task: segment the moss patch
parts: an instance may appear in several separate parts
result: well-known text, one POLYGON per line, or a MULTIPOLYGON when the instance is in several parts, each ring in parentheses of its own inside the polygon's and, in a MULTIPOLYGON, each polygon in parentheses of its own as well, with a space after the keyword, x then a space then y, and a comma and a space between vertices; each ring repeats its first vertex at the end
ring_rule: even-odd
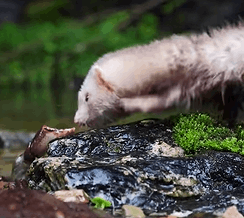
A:
POLYGON ((194 114, 182 115, 178 116, 173 119, 174 125, 173 132, 173 136, 175 141, 179 145, 185 150, 186 154, 194 154, 200 152, 204 150, 209 150, 228 151, 238 153, 244 155, 244 130, 243 125, 239 125, 233 130, 226 127, 215 120, 206 114, 196 113, 198 114, 194 114))

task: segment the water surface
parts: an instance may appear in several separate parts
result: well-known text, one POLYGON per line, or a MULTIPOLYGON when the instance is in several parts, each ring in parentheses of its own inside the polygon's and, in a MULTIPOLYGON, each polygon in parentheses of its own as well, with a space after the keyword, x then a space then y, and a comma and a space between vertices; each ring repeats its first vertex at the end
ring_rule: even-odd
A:
POLYGON ((29 89, 31 90, 15 89, 0 89, 0 129, 10 130, 33 131, 37 131, 43 124, 47 125, 51 127, 60 128, 68 128, 74 126, 73 121, 73 117, 77 108, 77 92, 73 90, 65 89, 61 90, 41 89, 29 89))

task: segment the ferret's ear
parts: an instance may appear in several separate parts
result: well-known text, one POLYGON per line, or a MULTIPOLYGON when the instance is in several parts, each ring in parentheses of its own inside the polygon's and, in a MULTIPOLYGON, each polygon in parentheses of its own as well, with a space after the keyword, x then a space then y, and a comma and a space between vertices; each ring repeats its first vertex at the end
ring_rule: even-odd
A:
POLYGON ((96 78, 97 83, 101 88, 106 90, 110 92, 114 92, 114 90, 112 84, 106 81, 102 76, 102 70, 98 67, 96 66, 94 70, 95 80, 96 78))

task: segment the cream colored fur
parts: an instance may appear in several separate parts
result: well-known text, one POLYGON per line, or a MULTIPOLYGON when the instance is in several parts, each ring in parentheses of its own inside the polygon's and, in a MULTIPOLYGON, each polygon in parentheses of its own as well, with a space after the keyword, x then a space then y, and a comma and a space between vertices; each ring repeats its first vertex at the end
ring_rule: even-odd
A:
MULTIPOLYGON (((229 92, 235 93, 235 87, 242 87, 242 80, 244 69, 244 26, 240 24, 234 27, 228 26, 222 29, 218 29, 211 31, 210 36, 205 33, 200 35, 180 36, 175 35, 169 38, 153 42, 147 45, 137 46, 120 50, 115 52, 109 53, 98 59, 91 68, 79 92, 78 107, 74 121, 80 125, 98 126, 103 125, 119 117, 135 112, 162 112, 166 110, 178 109, 184 111, 190 109, 194 111, 199 110, 204 107, 205 102, 217 107, 222 104, 226 114, 228 114, 228 110, 232 110, 231 105, 237 103, 227 102, 230 97, 226 97, 225 88, 230 86, 229 92), (89 100, 85 101, 87 95, 89 100), (100 75, 100 81, 97 75, 100 75)), ((237 100, 241 100, 240 95, 237 100)))

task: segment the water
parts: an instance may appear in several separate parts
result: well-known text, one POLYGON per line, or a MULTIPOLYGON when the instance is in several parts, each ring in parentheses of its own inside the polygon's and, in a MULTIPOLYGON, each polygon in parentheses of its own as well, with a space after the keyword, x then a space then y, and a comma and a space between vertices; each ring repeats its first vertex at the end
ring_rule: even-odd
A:
POLYGON ((0 89, 0 129, 12 130, 17 131, 37 131, 43 124, 56 128, 69 128, 74 126, 73 117, 77 108, 77 92, 73 90, 65 89, 61 90, 41 89, 32 89, 27 91, 18 89, 0 89))
MULTIPOLYGON (((31 89, 27 91, 20 89, 0 89, 0 129, 19 131, 36 132, 44 124, 54 128, 67 128, 76 127, 77 131, 82 131, 77 125, 73 123, 73 118, 75 113, 77 109, 77 91, 65 88, 57 90, 45 89, 31 89)), ((135 114, 120 120, 115 124, 122 124, 144 119, 147 118, 164 118, 169 116, 169 113, 164 113, 160 115, 150 114, 135 114)))
MULTIPOLYGON (((73 117, 77 108, 77 91, 66 89, 59 90, 43 89, 32 89, 28 90, 18 89, 2 89, 0 91, 0 129, 15 131, 37 132, 43 124, 56 128, 70 128, 74 126, 73 117)), ((5 149, 0 151, 0 176, 10 176, 11 174, 13 163, 17 155, 23 152, 23 150, 19 150, 17 151, 13 149, 9 150, 5 149)))

